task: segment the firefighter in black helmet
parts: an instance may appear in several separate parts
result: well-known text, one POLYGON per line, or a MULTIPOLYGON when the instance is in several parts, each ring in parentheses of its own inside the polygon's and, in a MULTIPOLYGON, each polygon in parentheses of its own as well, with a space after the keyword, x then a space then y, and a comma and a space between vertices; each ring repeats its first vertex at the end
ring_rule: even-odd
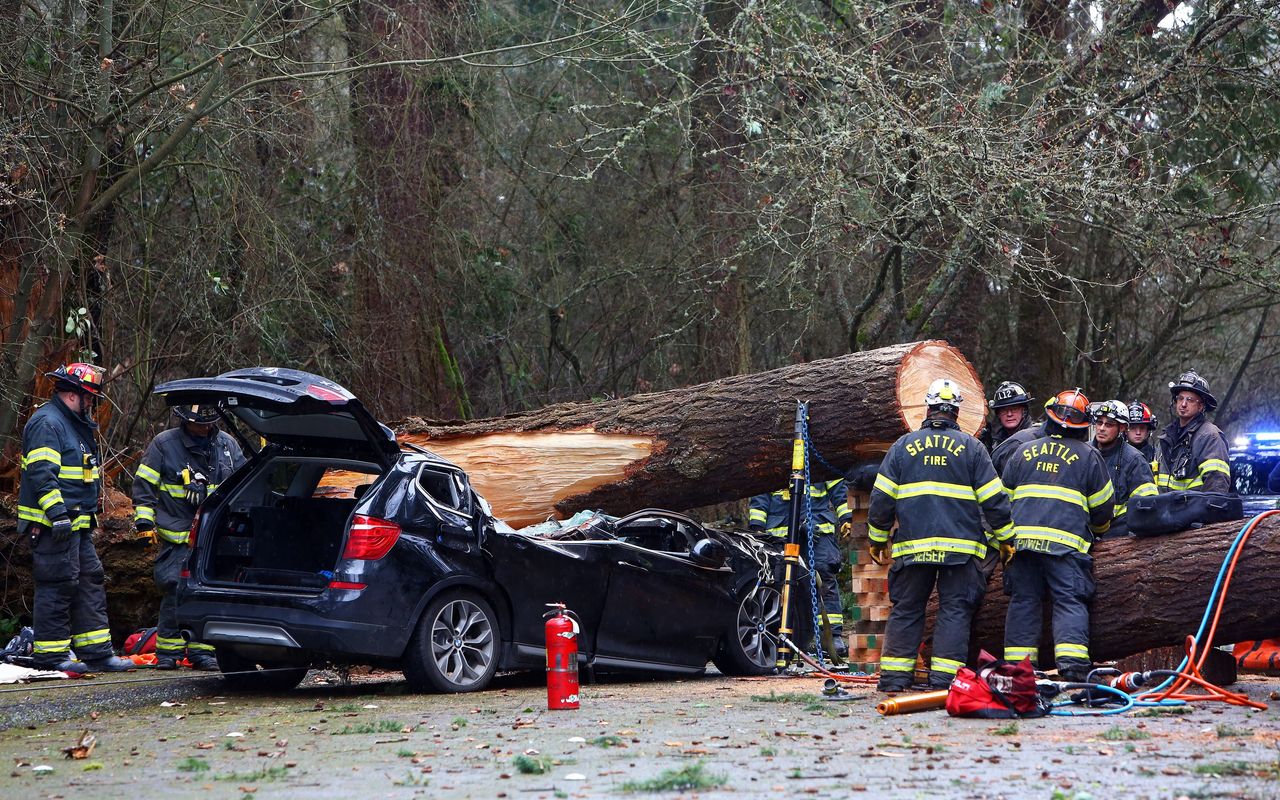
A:
POLYGON ((1030 410, 1032 398, 1021 384, 1010 381, 1000 383, 988 404, 992 412, 992 420, 983 433, 982 440, 989 453, 993 452, 1001 443, 1014 434, 1027 428, 1032 425, 1030 410))
POLYGON ((33 609, 33 663, 36 668, 76 673, 131 670, 132 662, 113 655, 106 609, 103 567, 91 540, 101 497, 100 462, 92 411, 102 394, 103 370, 87 363, 71 363, 45 375, 54 381, 53 397, 37 409, 23 429, 17 532, 28 535, 32 547, 35 590, 33 609))
POLYGON ((1115 495, 1112 522, 1105 536, 1118 537, 1127 534, 1127 506, 1130 498, 1158 494, 1149 461, 1140 452, 1126 441, 1125 434, 1129 425, 1129 407, 1117 400, 1109 400, 1096 404, 1092 412, 1095 425, 1094 445, 1102 456, 1112 482, 1115 495))
POLYGON ((1157 438, 1153 435, 1158 427, 1158 421, 1149 406, 1135 399, 1129 406, 1129 424, 1126 434, 1127 441, 1138 450, 1149 463, 1154 476, 1158 476, 1160 471, 1160 458, 1157 438))
POLYGON ((1231 492, 1228 442, 1222 431, 1206 418, 1206 414, 1216 409, 1217 401, 1204 378, 1194 371, 1181 373, 1176 382, 1169 382, 1173 420, 1162 431, 1159 438, 1161 467, 1157 485, 1161 492, 1191 489, 1210 492, 1231 492))
POLYGON ((195 641, 187 642, 181 637, 176 616, 176 595, 180 574, 189 557, 188 536, 198 505, 245 461, 240 447, 231 435, 217 429, 218 412, 215 408, 189 405, 172 407, 180 425, 159 433, 148 446, 136 472, 132 494, 135 507, 135 525, 140 535, 160 545, 154 568, 154 579, 162 594, 156 642, 157 669, 174 669, 185 654, 195 669, 215 671, 218 667, 213 646, 195 641))
POLYGON ((1003 548, 1012 536, 1008 499, 987 453, 978 440, 960 430, 957 421, 962 395, 953 380, 937 379, 929 387, 924 400, 929 412, 920 429, 898 438, 883 460, 871 494, 868 518, 871 558, 881 564, 890 553, 893 561, 888 578, 891 607, 880 663, 880 691, 903 691, 911 686, 916 657, 924 632, 926 605, 936 585, 938 600, 929 683, 933 688, 947 688, 967 657, 971 618, 984 591, 986 579, 978 563, 988 554, 988 540, 1003 548))

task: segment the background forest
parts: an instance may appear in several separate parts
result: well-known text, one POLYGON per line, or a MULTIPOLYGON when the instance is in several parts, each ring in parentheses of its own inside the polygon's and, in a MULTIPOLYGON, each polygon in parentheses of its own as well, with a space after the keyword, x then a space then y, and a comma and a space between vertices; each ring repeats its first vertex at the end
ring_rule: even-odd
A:
POLYGON ((1079 384, 1093 397, 1145 398, 1167 419, 1165 382, 1191 366, 1209 378, 1228 431, 1275 420, 1280 373, 1277 159, 1280 155, 1280 1, 1026 0, 599 2, 108 0, 0 0, 0 425, 8 465, 41 372, 70 357, 91 359, 109 369, 112 452, 129 455, 167 420, 148 392, 159 381, 258 364, 305 368, 346 384, 383 418, 491 416, 547 404, 656 390, 904 341, 941 336, 964 349, 990 388, 1006 377, 1026 382, 1037 396, 1079 384))

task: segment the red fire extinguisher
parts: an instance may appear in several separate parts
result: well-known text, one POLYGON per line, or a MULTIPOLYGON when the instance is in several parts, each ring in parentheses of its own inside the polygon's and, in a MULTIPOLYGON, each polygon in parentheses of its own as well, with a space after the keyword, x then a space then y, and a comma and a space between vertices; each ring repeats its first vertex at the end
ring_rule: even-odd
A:
POLYGON ((577 638, 580 628, 578 618, 562 603, 552 603, 547 606, 554 609, 544 614, 547 662, 547 701, 549 710, 579 709, 579 685, 577 655, 577 638))

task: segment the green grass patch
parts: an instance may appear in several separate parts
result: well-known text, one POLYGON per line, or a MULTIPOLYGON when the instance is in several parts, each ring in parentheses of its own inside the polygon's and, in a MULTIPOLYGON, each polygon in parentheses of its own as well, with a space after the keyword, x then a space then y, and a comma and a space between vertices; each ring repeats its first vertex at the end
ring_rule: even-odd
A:
POLYGON ((198 773, 206 771, 210 769, 210 765, 202 759, 192 757, 188 757, 177 764, 178 771, 198 773))
POLYGON ((331 731, 329 735, 369 734, 384 733, 401 733, 406 726, 401 722, 394 720, 380 720, 375 723, 371 722, 345 726, 342 730, 331 731))
POLYGON ((1174 706, 1163 706, 1146 708, 1131 714, 1130 716, 1137 717, 1154 717, 1172 715, 1180 715, 1193 713, 1194 708, 1190 705, 1178 705, 1174 706))
POLYGON ((288 768, 281 766, 263 766, 260 770, 244 773, 230 773, 220 774, 214 777, 215 780, 222 781, 269 782, 285 778, 288 773, 288 768))
POLYGON ((619 747, 624 745, 624 741, 621 737, 614 735, 603 735, 593 739, 590 743, 596 746, 603 748, 619 747))
POLYGON ((1249 737, 1253 735, 1254 731, 1250 728, 1240 728, 1224 723, 1216 726, 1216 733, 1218 738, 1245 737, 1249 737))
POLYGON ((468 722, 464 717, 459 716, 452 719, 451 726, 456 729, 463 728, 467 726, 468 722))
POLYGON ((1194 767, 1194 773, 1202 775, 1229 776, 1241 776, 1254 774, 1257 770, 1253 765, 1242 761, 1231 761, 1227 762, 1214 762, 1199 764, 1194 767))
POLYGON ((1151 738, 1150 733, 1140 729, 1125 728, 1118 726, 1113 726, 1100 734, 1100 738, 1110 741, 1119 741, 1142 740, 1151 738))
POLYGON ((553 765, 553 760, 547 756, 531 756, 522 754, 516 755, 513 759, 513 763, 517 771, 523 774, 544 774, 550 771, 553 765))
POLYGON ((755 702, 770 703, 802 703, 807 705, 815 702, 814 695, 807 693, 777 693, 771 690, 769 696, 759 695, 752 695, 751 700, 755 702))
POLYGON ((667 770, 654 778, 641 781, 630 781, 623 783, 621 789, 626 792, 658 792, 683 791, 709 789, 721 786, 728 782, 726 776, 706 772, 704 764, 700 762, 674 770, 667 770))
POLYGON ((416 751, 411 750, 406 748, 400 748, 397 752, 397 756, 401 758, 411 758, 416 756, 416 751))
POLYGON ((759 751, 760 756, 765 757, 771 757, 776 756, 777 752, 775 748, 765 746, 767 747, 761 747, 759 751))
POLYGON ((363 708, 359 705, 354 703, 347 703, 333 706, 326 709, 329 713, 359 713, 363 708))
POLYGON ((1017 735, 1019 732, 1019 723, 1015 720, 1003 726, 991 730, 992 735, 1007 736, 1017 735))

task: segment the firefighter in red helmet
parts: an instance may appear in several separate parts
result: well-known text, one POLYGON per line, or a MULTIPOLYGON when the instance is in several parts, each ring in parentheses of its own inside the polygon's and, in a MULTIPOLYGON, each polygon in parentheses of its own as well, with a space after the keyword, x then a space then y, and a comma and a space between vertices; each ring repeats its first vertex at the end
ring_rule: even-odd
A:
POLYGON ((102 565, 92 541, 101 494, 100 459, 92 410, 102 396, 103 371, 94 365, 76 362, 46 374, 54 383, 53 397, 34 412, 23 430, 17 531, 30 537, 35 591, 33 610, 33 664, 38 668, 77 673, 132 670, 132 662, 114 656, 108 624, 102 565))

